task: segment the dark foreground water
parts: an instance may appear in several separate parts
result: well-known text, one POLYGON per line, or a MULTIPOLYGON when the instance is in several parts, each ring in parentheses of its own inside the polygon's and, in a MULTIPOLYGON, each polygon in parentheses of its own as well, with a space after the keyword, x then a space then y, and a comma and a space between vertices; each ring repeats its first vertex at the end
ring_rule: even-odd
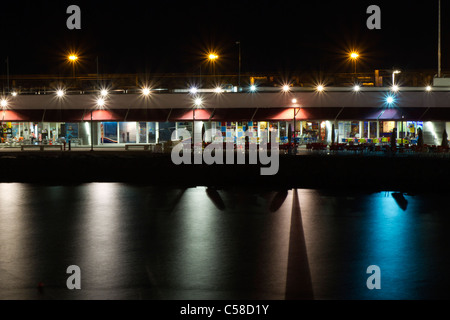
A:
POLYGON ((0 299, 208 299, 267 299, 272 300, 297 299, 450 299, 450 211, 448 207, 448 194, 401 194, 390 192, 345 192, 306 190, 232 189, 216 190, 203 187, 183 189, 150 187, 116 183, 92 183, 69 186, 54 186, 19 183, 1 183, 0 188, 0 299), (69 290, 66 285, 69 265, 78 265, 81 271, 81 290, 69 290), (368 289, 366 282, 371 275, 366 272, 370 265, 379 266, 381 289, 368 289), (36 289, 40 281, 44 284, 43 290, 36 289))

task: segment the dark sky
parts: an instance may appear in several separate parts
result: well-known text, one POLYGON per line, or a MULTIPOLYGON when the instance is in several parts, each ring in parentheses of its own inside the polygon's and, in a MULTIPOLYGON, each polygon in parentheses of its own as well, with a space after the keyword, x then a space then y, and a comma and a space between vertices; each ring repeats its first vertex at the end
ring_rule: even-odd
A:
MULTIPOLYGON (((153 73, 176 72, 196 72, 206 52, 211 48, 217 49, 220 59, 216 65, 218 73, 235 73, 238 69, 238 47, 235 41, 241 41, 242 63, 242 72, 308 72, 312 71, 347 72, 351 66, 346 60, 346 52, 353 47, 360 51, 361 59, 358 65, 358 70, 390 69, 394 66, 403 69, 437 69, 437 0, 425 1, 357 1, 247 0, 207 1, 199 0, 183 1, 159 0, 135 1, 75 1, 13 1, 1 4, 0 19, 2 39, 0 57, 2 62, 0 72, 6 74, 5 58, 9 56, 10 74, 49 73, 62 73, 69 67, 64 62, 65 53, 72 48, 80 52, 82 59, 80 67, 85 73, 96 73, 95 58, 99 57, 100 72, 144 72, 153 73), (66 10, 71 3, 81 7, 81 30, 68 30, 66 26, 67 15, 66 10), (366 10, 371 3, 381 7, 381 30, 369 30, 366 26, 367 15, 366 10)), ((448 46, 450 39, 450 4, 442 0, 442 43, 442 66, 444 70, 450 69, 450 54, 448 46)))

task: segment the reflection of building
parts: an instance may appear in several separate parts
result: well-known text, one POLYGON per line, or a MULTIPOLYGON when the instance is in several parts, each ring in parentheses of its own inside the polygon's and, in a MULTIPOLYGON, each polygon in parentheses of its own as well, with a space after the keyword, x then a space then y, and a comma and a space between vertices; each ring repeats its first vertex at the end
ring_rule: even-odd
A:
MULTIPOLYGON (((360 141, 385 142, 397 128, 397 138, 415 139, 419 127, 423 129, 425 144, 440 144, 443 130, 450 125, 450 107, 447 101, 447 91, 434 90, 430 92, 420 88, 402 88, 390 105, 385 101, 389 92, 384 88, 368 88, 357 93, 348 88, 333 87, 319 93, 307 88, 294 88, 288 93, 282 93, 272 88, 259 88, 257 93, 239 92, 221 93, 202 93, 203 105, 195 110, 195 129, 196 135, 207 129, 214 128, 221 131, 226 141, 242 142, 244 138, 244 132, 250 129, 254 132, 250 138, 256 141, 268 137, 275 128, 280 142, 288 142, 289 125, 293 129, 295 112, 295 135, 304 142, 313 141, 331 142, 333 124, 335 129, 335 138, 337 142, 360 141), (293 97, 298 101, 293 105, 293 97)), ((190 93, 153 93, 146 102, 139 93, 110 94, 103 109, 95 109, 95 94, 69 94, 59 101, 52 93, 37 95, 19 95, 9 98, 7 108, 2 112, 3 139, 19 139, 30 140, 32 131, 43 143, 57 143, 62 138, 75 144, 89 145, 93 134, 94 145, 133 143, 158 143, 171 140, 173 131, 184 128, 192 132, 193 98, 190 93), (91 110, 92 114, 92 134, 91 129, 91 110)))

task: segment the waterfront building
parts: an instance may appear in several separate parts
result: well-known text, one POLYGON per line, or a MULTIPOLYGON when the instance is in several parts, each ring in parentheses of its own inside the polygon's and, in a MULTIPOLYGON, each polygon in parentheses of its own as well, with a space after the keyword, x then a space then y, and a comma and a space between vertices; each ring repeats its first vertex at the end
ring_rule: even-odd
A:
MULTIPOLYGON (((175 89, 168 92, 160 92, 155 89, 145 91, 139 90, 118 90, 101 95, 97 92, 71 92, 51 91, 3 95, 1 112, 2 142, 11 145, 31 142, 32 135, 36 137, 34 143, 56 144, 71 141, 72 146, 140 144, 163 144, 172 140, 172 132, 182 128, 199 135, 211 128, 222 130, 224 138, 240 143, 245 131, 251 129, 255 132, 254 138, 258 141, 275 129, 281 144, 288 143, 290 131, 301 145, 311 142, 359 144, 363 143, 388 144, 395 129, 398 143, 415 144, 419 128, 423 130, 425 144, 440 145, 444 130, 450 133, 450 102, 448 98, 450 87, 403 87, 394 91, 388 87, 323 87, 297 87, 293 86, 284 91, 282 87, 260 87, 256 90, 238 90, 234 87, 223 89, 198 90, 194 93, 188 89, 175 89)), ((204 136, 203 140, 210 143, 211 137, 204 136)))

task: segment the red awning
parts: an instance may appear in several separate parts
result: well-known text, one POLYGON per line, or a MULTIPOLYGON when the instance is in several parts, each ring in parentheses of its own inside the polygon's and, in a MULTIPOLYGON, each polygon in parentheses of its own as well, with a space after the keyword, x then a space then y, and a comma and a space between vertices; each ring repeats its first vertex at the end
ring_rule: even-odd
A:
MULTIPOLYGON (((332 120, 351 121, 366 120, 370 121, 381 120, 387 121, 391 120, 420 121, 450 121, 450 108, 424 108, 420 107, 390 108, 350 107, 346 108, 316 107, 295 108, 297 112, 296 120, 332 120)), ((195 119, 199 121, 285 121, 292 121, 294 116, 294 108, 222 108, 218 109, 195 109, 195 119)), ((115 109, 93 110, 92 121, 140 121, 144 122, 187 121, 192 121, 193 113, 192 108, 182 109, 152 109, 115 109)), ((68 122, 91 121, 91 114, 89 109, 24 109, 14 110, 8 109, 0 113, 2 121, 19 122, 68 122)))
MULTIPOLYGON (((193 121, 193 110, 194 109, 191 108, 187 109, 172 109, 172 113, 171 111, 169 118, 169 121, 193 121)), ((207 121, 209 120, 211 116, 212 110, 204 109, 196 109, 195 112, 195 120, 198 121, 207 121)))
POLYGON ((82 119, 82 121, 90 121, 91 119, 91 111, 92 113, 92 120, 95 121, 124 121, 127 111, 126 109, 107 109, 103 110, 85 110, 84 115, 82 119))
MULTIPOLYGON (((260 108, 262 109, 258 109, 253 119, 256 121, 266 121, 264 120, 273 121, 288 121, 293 120, 294 116, 294 109, 292 108, 283 109, 277 108, 260 108)), ((297 112, 297 120, 301 113, 300 111, 298 114, 297 112)))
POLYGON ((41 122, 43 118, 44 110, 30 110, 25 109, 21 110, 6 110, 0 114, 2 114, 2 121, 14 121, 21 122, 19 121, 30 122, 41 122))
MULTIPOLYGON (((321 108, 296 108, 296 120, 333 120, 337 115, 340 109, 338 108, 321 108)), ((294 116, 294 108, 287 108, 283 109, 279 108, 262 108, 257 110, 253 120, 258 121, 289 121, 293 120, 294 116)))

